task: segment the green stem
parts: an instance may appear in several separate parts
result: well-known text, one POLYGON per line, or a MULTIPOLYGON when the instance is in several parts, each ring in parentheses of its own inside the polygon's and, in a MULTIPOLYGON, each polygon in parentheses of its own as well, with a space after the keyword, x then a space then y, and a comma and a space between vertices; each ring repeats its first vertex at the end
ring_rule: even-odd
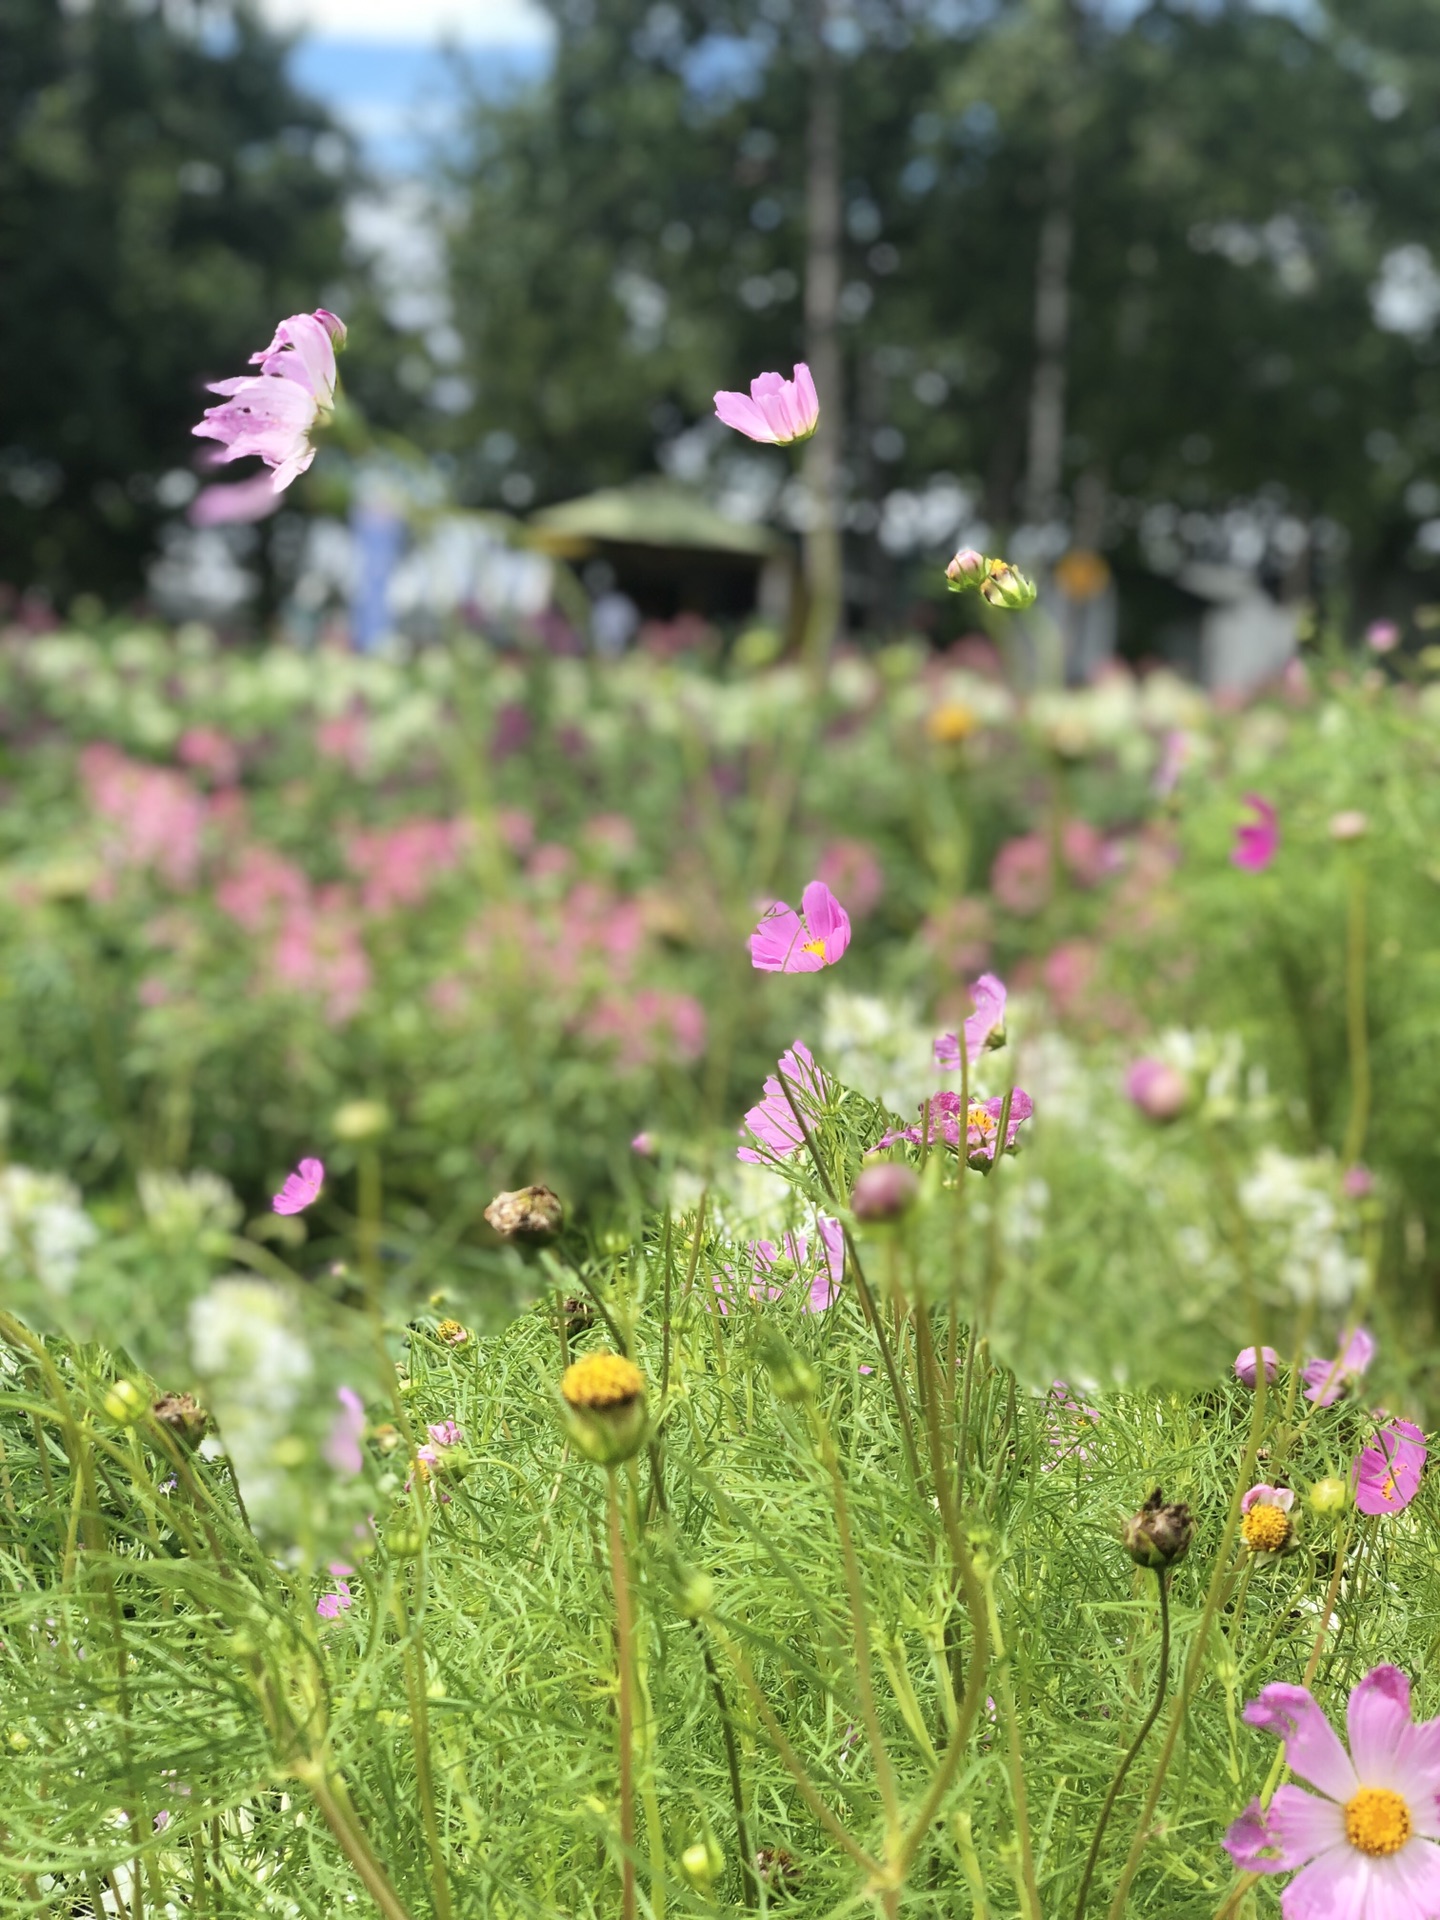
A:
POLYGON ((618 1678, 619 1762, 622 1865, 622 1920, 635 1920, 636 1908, 633 1724, 633 1628, 627 1565, 621 1523, 617 1472, 613 1466, 607 1469, 608 1531, 615 1605, 618 1678))
POLYGON ((417 1565, 417 1591, 409 1618, 397 1588, 395 1606, 406 1645, 405 1665, 417 1783, 430 1870, 436 1920, 450 1920, 453 1912, 447 1869, 436 1804, 428 1716, 427 1672, 424 1649, 425 1555, 423 1546, 417 1565))
POLYGON ((709 1642, 700 1623, 696 1621, 694 1625, 715 1703, 724 1742, 740 1860, 743 1907, 752 1908, 759 1904, 759 1885, 754 1853, 750 1842, 737 1744, 722 1681, 709 1642))
POLYGON ((1347 915, 1346 970, 1347 1028, 1351 1085, 1351 1105, 1341 1157, 1346 1168, 1358 1164, 1363 1153, 1369 1118, 1371 1082, 1366 1001, 1366 872, 1358 857, 1351 863, 1347 915))
POLYGON ((410 1912, 396 1891, 361 1826, 340 1779, 329 1772, 321 1761, 313 1759, 298 1767, 296 1776, 311 1794, 332 1834, 386 1920, 413 1920, 410 1912))
POLYGON ((1155 1698, 1146 1717, 1118 1767, 1101 1810, 1084 1868, 1074 1910, 1074 1920, 1083 1920, 1090 1888, 1104 1836, 1115 1802, 1129 1770, 1162 1711, 1167 1691, 1170 1642, 1170 1625, 1168 1599, 1169 1570, 1156 1569, 1161 1619, 1161 1644, 1159 1674, 1155 1698))

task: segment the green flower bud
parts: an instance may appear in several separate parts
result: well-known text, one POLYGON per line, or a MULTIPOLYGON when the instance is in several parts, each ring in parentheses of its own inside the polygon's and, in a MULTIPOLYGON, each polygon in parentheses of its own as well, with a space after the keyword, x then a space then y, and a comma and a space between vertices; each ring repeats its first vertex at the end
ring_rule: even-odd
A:
POLYGON ((1162 1490, 1156 1488, 1139 1511, 1126 1522, 1122 1536, 1124 1548, 1137 1565, 1160 1571, 1168 1568, 1185 1558, 1193 1539, 1195 1524, 1190 1509, 1182 1503, 1165 1504, 1162 1490))
POLYGON ((773 1388, 778 1398, 789 1404, 803 1404, 813 1400, 818 1389, 818 1378, 812 1366, 773 1329, 766 1327, 757 1340, 755 1349, 758 1357, 770 1375, 773 1388))
POLYGON ((120 1425, 128 1427, 136 1425, 147 1409, 148 1402, 146 1397, 134 1383, 127 1379, 122 1378, 114 1381, 103 1397, 103 1408, 108 1417, 120 1425))
POLYGON ((1314 1483, 1306 1496, 1307 1503, 1317 1516, 1329 1517, 1337 1515, 1347 1510, 1351 1502, 1351 1488, 1345 1479, 1335 1476, 1327 1476, 1314 1483))
POLYGON ((703 1838, 686 1847, 681 1855, 680 1865, 687 1881, 699 1892, 706 1893, 724 1871, 724 1855, 715 1837, 707 1828, 703 1838))
POLYGON ((613 1466, 633 1455, 643 1443, 647 1428, 644 1376, 631 1360, 612 1352, 600 1351, 584 1355, 566 1370, 560 1384, 567 1435, 577 1451, 598 1464, 613 1466))
POLYGON ((1006 561, 994 560, 979 588, 983 598, 992 606, 1008 610, 1023 610, 1033 605, 1037 596, 1037 589, 1033 581, 1006 561))
POLYGON ((332 1116, 332 1131, 338 1139, 351 1143, 360 1143, 381 1137, 392 1125, 392 1116, 384 1103, 377 1100, 362 1099, 343 1103, 332 1116))

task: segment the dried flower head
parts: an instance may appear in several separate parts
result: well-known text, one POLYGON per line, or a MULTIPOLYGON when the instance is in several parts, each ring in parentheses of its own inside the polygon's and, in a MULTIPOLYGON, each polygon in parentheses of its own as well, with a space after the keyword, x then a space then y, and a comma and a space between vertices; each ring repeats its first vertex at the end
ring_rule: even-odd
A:
POLYGON ((188 1446, 194 1447, 203 1438, 209 1422, 209 1414, 189 1392, 167 1392, 158 1397, 152 1404, 151 1411, 154 1418, 166 1427, 188 1446))
POLYGON ((456 1347, 463 1345, 470 1339, 469 1330, 459 1322, 450 1317, 440 1321, 435 1328, 435 1337, 442 1343, 456 1347))
POLYGON ((756 1852, 755 1863, 758 1874, 773 1895, 795 1890, 803 1877, 803 1870, 798 1866, 790 1852, 782 1847, 761 1846, 756 1852))
POLYGON ((1156 1488, 1137 1513, 1126 1522, 1122 1536, 1125 1550, 1138 1565, 1160 1571, 1167 1569, 1184 1558, 1192 1543, 1195 1524, 1190 1509, 1184 1503, 1166 1503, 1161 1489, 1156 1488))
POLYGON ((546 1186, 539 1184, 498 1194, 485 1209, 484 1217, 494 1230, 505 1238, 534 1239, 549 1238, 559 1231, 563 1221, 563 1206, 558 1196, 546 1186))

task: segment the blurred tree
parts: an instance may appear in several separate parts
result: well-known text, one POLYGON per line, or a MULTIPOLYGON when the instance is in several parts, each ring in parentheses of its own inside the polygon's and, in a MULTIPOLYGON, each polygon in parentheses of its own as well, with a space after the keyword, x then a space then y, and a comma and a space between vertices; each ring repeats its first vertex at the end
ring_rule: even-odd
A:
MULTIPOLYGON (((1292 14, 1243 0, 1121 8, 1095 0, 861 0, 831 14, 826 34, 838 87, 844 237, 836 309, 843 344, 844 470, 852 599, 884 603, 907 545, 939 558, 962 482, 1002 536, 1027 517, 1167 568, 1193 553, 1278 559, 1313 587, 1350 541, 1352 572, 1423 564, 1440 523, 1440 276, 1428 252, 1439 99, 1432 0, 1333 0, 1292 14)), ((810 14, 781 0, 548 0, 559 30, 554 73, 530 98, 475 109, 473 157, 452 256, 477 403, 454 435, 469 493, 519 505, 617 479, 658 457, 733 480, 746 455, 730 438, 691 434, 713 391, 805 351, 806 137, 814 133, 810 14)))
POLYGON ((79 8, 51 0, 0 0, 0 354, 8 371, 0 389, 0 580, 66 597, 82 589, 109 597, 135 593, 162 513, 184 504, 198 442, 188 436, 203 403, 202 382, 240 372, 283 314, 327 303, 344 310, 342 209, 354 155, 323 109, 296 93, 285 76, 286 43, 267 32, 248 8, 171 6, 100 0, 79 8))

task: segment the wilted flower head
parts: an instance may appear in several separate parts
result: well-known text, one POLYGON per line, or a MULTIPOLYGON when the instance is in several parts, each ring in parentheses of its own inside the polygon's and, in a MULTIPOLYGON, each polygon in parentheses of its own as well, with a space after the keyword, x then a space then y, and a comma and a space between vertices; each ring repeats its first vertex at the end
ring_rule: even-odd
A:
POLYGON ((161 1395, 152 1403, 151 1412, 154 1418, 188 1446, 196 1446, 203 1437, 209 1422, 208 1414, 191 1393, 170 1391, 161 1395))
POLYGON ((272 471, 272 487, 279 494, 310 466, 316 452, 308 436, 318 420, 333 409, 336 377, 335 350, 344 344, 346 329, 336 316, 323 309, 282 320, 269 347, 250 357, 261 373, 211 384, 209 391, 225 396, 223 405, 208 409, 192 434, 222 442, 218 463, 255 455, 272 471))
POLYGON ((484 1210, 484 1217, 495 1231, 508 1239, 542 1239, 554 1236, 563 1222, 563 1206, 558 1196, 546 1186, 538 1184, 513 1191, 499 1193, 484 1210))
MULTIPOLYGON (((1234 1364, 1234 1374, 1242 1385, 1250 1389, 1255 1388, 1257 1377, 1256 1349, 1252 1346, 1244 1349, 1237 1355, 1234 1364)), ((1278 1370, 1278 1355, 1275 1349, 1265 1345, 1261 1350, 1267 1383, 1274 1383, 1278 1370)))
POLYGON ((1185 1075, 1173 1064, 1152 1056, 1145 1056, 1131 1063, 1125 1074, 1125 1092, 1133 1104, 1148 1118, 1160 1123, 1170 1122, 1183 1113, 1191 1098, 1191 1086, 1185 1075))
POLYGON ((1260 796, 1252 793, 1244 796, 1244 804, 1254 812, 1256 818, 1237 827, 1231 857, 1232 864, 1246 870, 1259 871, 1269 866, 1278 848, 1280 838, 1277 808, 1260 796))
POLYGON ((801 914, 778 900, 768 908, 749 940, 752 964, 758 970, 792 973, 816 972, 836 963, 848 949, 851 931, 849 916, 823 881, 813 880, 803 890, 801 914))
POLYGON ((435 1329, 436 1338, 444 1344, 457 1347, 467 1343, 470 1337, 469 1330, 452 1318, 445 1318, 438 1323, 435 1329))
POLYGON ((1139 1511, 1126 1522, 1122 1535, 1125 1550, 1138 1565, 1160 1572, 1179 1562, 1188 1552, 1194 1536, 1194 1519, 1188 1506, 1182 1503, 1165 1503, 1162 1489, 1156 1488, 1139 1511))
POLYGON ((1281 1554, 1293 1544, 1293 1527, 1290 1517, 1295 1495, 1291 1489, 1274 1487, 1263 1483, 1250 1488, 1241 1500, 1241 1532, 1246 1548, 1253 1554, 1281 1554))
POLYGON ((293 1215, 309 1207, 318 1197, 322 1187, 325 1171, 323 1163, 314 1157, 301 1160, 296 1171, 287 1176, 280 1191, 273 1198, 273 1210, 280 1215, 293 1215))
POLYGON ((1340 1352, 1334 1359, 1311 1358, 1302 1369, 1302 1377, 1305 1383, 1305 1397, 1322 1407, 1330 1407, 1368 1370, 1376 1349, 1375 1340, 1366 1328, 1357 1326, 1340 1352))
POLYGON ((1320 1790, 1317 1796, 1289 1783, 1279 1787, 1267 1809, 1254 1799, 1225 1835, 1225 1847, 1240 1870, 1269 1875, 1301 1869, 1282 1897, 1284 1920, 1415 1920, 1440 1910, 1440 1847, 1435 1844, 1435 1808, 1440 1790, 1440 1747, 1433 1737, 1435 1721, 1412 1728, 1409 1680, 1392 1665, 1373 1669, 1351 1692, 1348 1705, 1349 1756, 1308 1689, 1288 1683, 1270 1683, 1244 1710, 1244 1721, 1283 1739, 1288 1768, 1320 1790))
POLYGON ((818 1118, 829 1095, 829 1082, 804 1043, 797 1040, 778 1062, 777 1075, 768 1076, 763 1084, 764 1099, 746 1113, 741 1135, 748 1132, 766 1152, 762 1152, 746 1144, 737 1149, 737 1159, 762 1165, 766 1157, 784 1157, 804 1147, 804 1134, 796 1115, 796 1107, 808 1125, 818 1118))
POLYGON ((1396 1513, 1408 1506, 1418 1490, 1428 1454, 1422 1431, 1410 1421, 1391 1420, 1378 1431, 1372 1444, 1363 1449, 1354 1465, 1356 1506, 1367 1515, 1396 1513))
POLYGON ((757 442, 783 445, 810 438, 816 430, 820 411, 818 397, 808 365, 798 362, 789 381, 770 371, 753 379, 749 395, 731 391, 717 391, 714 396, 715 412, 722 422, 757 442))
MULTIPOLYGON (((986 972, 969 989, 976 1011, 963 1022, 964 1043, 969 1064, 972 1069, 986 1050, 1003 1047, 1006 1039, 1005 1021, 1007 992, 1004 984, 995 974, 986 972)), ((941 1069, 954 1070, 960 1067, 960 1040, 958 1034, 948 1033, 937 1038, 934 1044, 935 1062, 941 1069)))

